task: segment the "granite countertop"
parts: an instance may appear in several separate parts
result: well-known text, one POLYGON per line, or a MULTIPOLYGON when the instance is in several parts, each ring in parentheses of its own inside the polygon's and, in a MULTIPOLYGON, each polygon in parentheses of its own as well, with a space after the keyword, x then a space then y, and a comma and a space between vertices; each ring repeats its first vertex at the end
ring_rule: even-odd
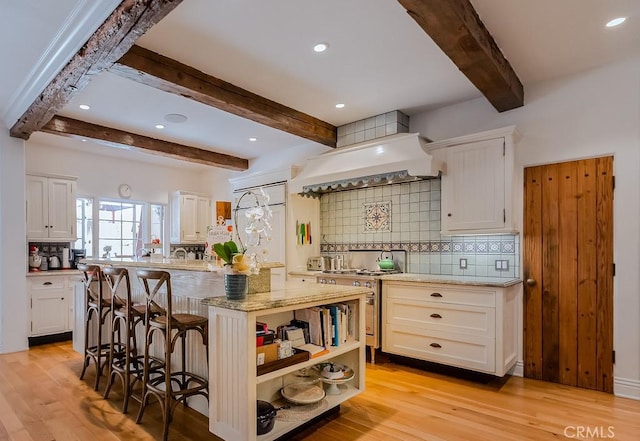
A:
POLYGON ((370 289, 362 287, 341 286, 318 284, 310 284, 307 286, 288 286, 283 289, 275 290, 270 292, 247 295, 244 300, 228 300, 225 296, 217 297, 210 297, 202 300, 203 304, 210 306, 246 312, 266 310, 270 309, 319 301, 330 303, 337 301, 345 296, 360 295, 364 295, 370 292, 370 289))
POLYGON ((74 269, 60 269, 62 270, 57 270, 35 271, 30 271, 26 273, 26 277, 42 277, 49 276, 47 277, 56 276, 68 276, 81 275, 82 273, 81 271, 74 269))
POLYGON ((322 273, 322 271, 297 270, 299 271, 290 271, 289 270, 288 275, 297 276, 305 276, 312 277, 323 274, 322 273))
MULTIPOLYGON (((215 262, 210 260, 182 259, 165 258, 161 261, 152 261, 148 258, 137 259, 125 258, 88 258, 83 260, 84 263, 98 265, 110 265, 156 269, 195 271, 218 272, 224 272, 223 268, 215 266, 215 262)), ((263 262, 260 267, 267 269, 284 267, 284 264, 277 262, 263 262)))
POLYGON ((392 274, 381 276, 381 281, 394 281, 417 282, 430 283, 451 284, 477 286, 507 287, 521 283, 523 280, 515 278, 511 279, 502 278, 480 277, 459 276, 447 275, 434 275, 411 273, 401 273, 397 274, 392 274))

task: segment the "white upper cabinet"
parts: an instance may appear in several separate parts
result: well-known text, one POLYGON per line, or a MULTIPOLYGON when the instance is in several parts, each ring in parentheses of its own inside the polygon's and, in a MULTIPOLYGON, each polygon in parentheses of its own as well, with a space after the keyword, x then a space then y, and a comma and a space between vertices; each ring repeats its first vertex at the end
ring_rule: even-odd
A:
POLYGON ((26 175, 27 231, 27 239, 35 239, 76 240, 76 216, 75 212, 76 188, 76 183, 74 179, 63 178, 34 175, 26 175))
POLYGON ((512 188, 514 184, 514 142, 515 128, 511 127, 506 129, 502 129, 431 144, 429 151, 446 160, 446 173, 442 175, 441 234, 445 235, 491 233, 515 233, 512 212, 512 188))
POLYGON ((211 198, 199 194, 182 192, 174 192, 171 203, 171 243, 204 243, 206 239, 207 226, 212 224, 211 198))

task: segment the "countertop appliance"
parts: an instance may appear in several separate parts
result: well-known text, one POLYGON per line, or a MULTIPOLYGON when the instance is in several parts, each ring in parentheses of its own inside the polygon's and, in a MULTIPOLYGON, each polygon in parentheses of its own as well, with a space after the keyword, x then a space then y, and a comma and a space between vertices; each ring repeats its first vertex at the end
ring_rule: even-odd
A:
MULTIPOLYGON (((365 311, 366 345, 370 347, 371 363, 375 365, 375 350, 381 346, 381 275, 406 272, 406 252, 402 250, 393 250, 393 256, 394 268, 386 270, 381 270, 378 265, 382 250, 352 250, 347 254, 339 254, 340 260, 344 262, 345 268, 331 270, 326 268, 321 275, 316 276, 316 283, 352 286, 362 286, 371 289, 371 293, 367 295, 365 311)), ((333 260, 338 260, 335 255, 333 260)))
POLYGON ((52 270, 59 269, 61 268, 61 264, 60 259, 57 255, 54 255, 49 257, 49 269, 52 270))
POLYGON ((84 249, 72 249, 71 252, 72 256, 71 261, 71 268, 76 269, 79 262, 86 257, 86 250, 84 249))
POLYGON ((329 256, 315 256, 313 257, 309 257, 307 261, 307 271, 322 271, 326 270, 330 268, 329 263, 329 256))

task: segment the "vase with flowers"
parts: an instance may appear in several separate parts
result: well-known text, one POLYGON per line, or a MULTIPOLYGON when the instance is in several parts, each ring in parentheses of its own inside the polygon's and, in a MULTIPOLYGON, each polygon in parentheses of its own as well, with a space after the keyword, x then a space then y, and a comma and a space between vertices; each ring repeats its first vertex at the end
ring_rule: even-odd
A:
POLYGON ((224 275, 224 284, 226 297, 231 300, 242 300, 246 295, 248 286, 247 277, 255 271, 249 259, 244 253, 245 249, 239 249, 236 243, 232 240, 222 243, 217 243, 213 245, 214 251, 224 263, 225 272, 224 275))
POLYGON ((235 236, 237 243, 233 240, 213 244, 213 252, 224 262, 225 272, 225 292, 228 299, 243 299, 247 292, 248 284, 247 276, 251 274, 258 274, 260 270, 259 266, 257 249, 263 239, 269 239, 269 233, 271 229, 270 221, 272 214, 268 205, 269 197, 261 187, 259 193, 248 190, 243 193, 237 201, 234 210, 234 218, 235 236), (244 229, 245 241, 241 240, 241 233, 238 227, 238 214, 241 210, 245 211, 245 216, 247 220, 247 224, 244 229), (247 207, 241 203, 246 196, 253 196, 254 202, 247 207))

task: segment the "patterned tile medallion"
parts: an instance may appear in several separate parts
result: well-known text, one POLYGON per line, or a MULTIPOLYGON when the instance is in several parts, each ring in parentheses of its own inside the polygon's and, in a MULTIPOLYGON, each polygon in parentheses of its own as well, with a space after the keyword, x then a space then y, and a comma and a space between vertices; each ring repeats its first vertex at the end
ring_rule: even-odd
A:
POLYGON ((364 232, 391 232, 391 201, 384 202, 364 203, 365 217, 364 228, 364 232))

